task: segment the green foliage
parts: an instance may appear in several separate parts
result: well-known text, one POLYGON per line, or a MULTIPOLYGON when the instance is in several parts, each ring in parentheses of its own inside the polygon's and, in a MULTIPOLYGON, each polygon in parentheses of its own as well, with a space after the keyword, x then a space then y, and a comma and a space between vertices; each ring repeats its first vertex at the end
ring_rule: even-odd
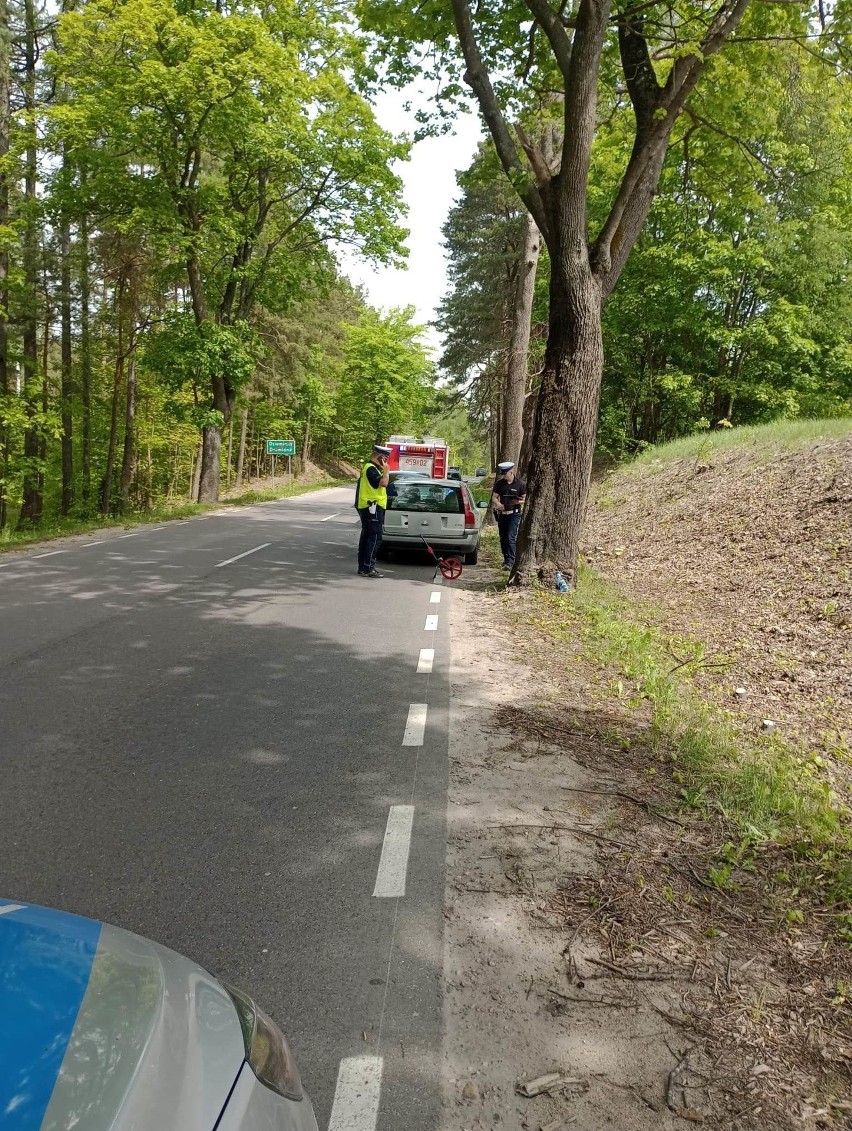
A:
POLYGON ((365 310, 358 322, 347 327, 340 392, 337 401, 337 423, 341 430, 341 453, 355 461, 367 458, 373 444, 387 439, 392 433, 421 432, 431 397, 431 386, 434 379, 434 366, 422 341, 423 327, 413 324, 414 308, 383 313, 365 310))

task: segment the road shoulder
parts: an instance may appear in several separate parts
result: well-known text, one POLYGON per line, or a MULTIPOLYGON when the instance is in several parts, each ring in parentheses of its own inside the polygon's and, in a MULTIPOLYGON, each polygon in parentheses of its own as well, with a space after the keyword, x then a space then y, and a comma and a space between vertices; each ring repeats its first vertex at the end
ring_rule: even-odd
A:
POLYGON ((626 997, 614 997, 606 982, 606 947, 566 929, 565 905, 572 892, 599 884, 602 872, 593 837, 612 822, 607 807, 587 794, 574 801, 564 787, 593 788, 598 778, 565 751, 540 740, 522 737, 499 722, 503 707, 534 706, 553 691, 513 656, 511 636, 500 622, 500 599, 460 591, 453 602, 445 963, 444 1128, 556 1129, 565 1126, 592 1131, 608 1125, 633 1131, 675 1127, 683 1117, 666 1108, 666 1083, 689 1044, 660 1011, 680 1011, 659 983, 643 994, 635 983, 626 997), (525 1085, 550 1074, 560 1079, 532 1098, 518 1094, 525 1085))

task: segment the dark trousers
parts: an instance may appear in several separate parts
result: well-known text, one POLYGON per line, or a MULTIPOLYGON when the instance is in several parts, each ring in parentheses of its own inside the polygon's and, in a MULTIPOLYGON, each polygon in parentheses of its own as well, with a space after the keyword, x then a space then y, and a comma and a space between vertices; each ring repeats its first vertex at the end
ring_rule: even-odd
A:
POLYGON ((518 510, 510 513, 497 513, 496 517, 504 563, 510 566, 514 564, 516 553, 516 545, 518 530, 522 513, 518 510))
POLYGON ((359 541, 358 554, 358 572, 370 573, 375 569, 376 556, 382 540, 385 511, 377 505, 375 515, 371 515, 368 508, 358 509, 362 529, 359 541))

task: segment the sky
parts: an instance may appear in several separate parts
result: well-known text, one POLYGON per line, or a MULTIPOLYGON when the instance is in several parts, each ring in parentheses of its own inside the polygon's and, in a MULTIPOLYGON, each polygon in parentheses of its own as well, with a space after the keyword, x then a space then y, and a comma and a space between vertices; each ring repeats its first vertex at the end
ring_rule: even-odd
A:
MULTIPOLYGON (((399 165, 397 170, 404 183, 404 197, 409 210, 404 223, 410 230, 408 241, 409 255, 405 269, 375 268, 353 257, 346 257, 342 267, 351 280, 364 286, 371 305, 384 309, 412 305, 416 308, 418 320, 423 323, 431 321, 447 287, 446 268, 441 229, 457 196, 456 173, 470 164, 481 136, 478 115, 465 114, 456 119, 454 134, 426 139, 414 145, 410 161, 399 165)), ((379 123, 393 133, 413 133, 416 125, 413 114, 403 109, 405 94, 390 92, 378 98, 375 108, 379 123)), ((425 335, 432 346, 439 346, 440 340, 435 330, 425 335)))

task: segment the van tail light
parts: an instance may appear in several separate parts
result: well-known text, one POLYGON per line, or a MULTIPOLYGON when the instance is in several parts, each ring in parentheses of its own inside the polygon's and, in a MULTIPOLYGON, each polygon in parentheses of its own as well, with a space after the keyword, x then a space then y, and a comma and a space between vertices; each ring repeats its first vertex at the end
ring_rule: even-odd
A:
POLYGON ((466 528, 476 526, 476 515, 470 504, 469 498, 465 492, 463 492, 464 513, 465 519, 464 524, 466 528))

